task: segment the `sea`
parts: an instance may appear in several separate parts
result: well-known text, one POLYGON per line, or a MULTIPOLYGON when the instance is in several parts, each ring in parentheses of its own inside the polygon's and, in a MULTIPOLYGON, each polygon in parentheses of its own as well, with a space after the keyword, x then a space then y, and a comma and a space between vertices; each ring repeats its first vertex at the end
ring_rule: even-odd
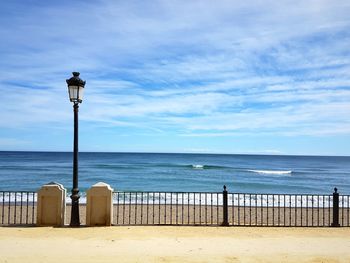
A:
MULTIPOLYGON (((89 187, 98 182, 104 182, 110 184, 115 191, 123 191, 132 192, 137 191, 192 192, 221 192, 225 184, 229 192, 236 193, 304 194, 331 194, 336 186, 341 194, 350 194, 350 157, 320 156, 251 155, 221 154, 123 153, 80 152, 79 157, 79 187, 81 192, 85 192, 89 187)), ((69 193, 72 186, 72 164, 73 154, 69 152, 9 152, 1 151, 0 156, 0 191, 36 191, 44 184, 52 182, 62 183, 69 193)))

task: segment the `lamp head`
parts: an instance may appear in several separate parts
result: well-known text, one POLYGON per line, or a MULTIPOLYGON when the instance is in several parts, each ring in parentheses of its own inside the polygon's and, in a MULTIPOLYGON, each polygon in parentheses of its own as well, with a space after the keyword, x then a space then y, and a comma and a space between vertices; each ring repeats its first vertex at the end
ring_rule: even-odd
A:
POLYGON ((70 77, 72 78, 66 80, 67 86, 68 84, 68 90, 70 101, 74 103, 82 103, 83 93, 86 81, 84 81, 79 77, 80 73, 78 72, 73 72, 73 77, 70 77))

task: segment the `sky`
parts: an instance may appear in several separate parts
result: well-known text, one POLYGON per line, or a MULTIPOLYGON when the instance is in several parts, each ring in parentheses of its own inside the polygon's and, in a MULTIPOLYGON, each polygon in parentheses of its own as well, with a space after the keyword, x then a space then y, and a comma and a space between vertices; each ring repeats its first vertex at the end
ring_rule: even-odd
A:
POLYGON ((0 150, 49 151, 72 151, 73 133, 73 109, 69 99, 65 80, 71 77, 71 72, 78 71, 86 82, 84 98, 79 110, 79 150, 110 152, 159 152, 316 155, 350 155, 350 1, 211 1, 166 1, 126 1, 108 0, 60 1, 12 0, 0 2, 0 150))

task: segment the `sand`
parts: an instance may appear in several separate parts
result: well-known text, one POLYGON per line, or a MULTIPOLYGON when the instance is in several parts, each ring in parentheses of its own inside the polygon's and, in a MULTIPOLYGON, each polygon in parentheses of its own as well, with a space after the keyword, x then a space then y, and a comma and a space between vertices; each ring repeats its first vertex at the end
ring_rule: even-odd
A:
MULTIPOLYGON (((161 224, 176 225, 220 225, 223 221, 223 207, 219 206, 167 205, 131 205, 114 205, 113 225, 153 225, 161 224)), ((234 211, 231 205, 228 209, 228 219, 230 224, 239 225, 282 226, 329 226, 333 221, 332 210, 327 208, 314 209, 310 208, 300 208, 268 207, 234 207, 234 211)), ((8 205, 0 205, 0 225, 15 224, 32 224, 36 222, 36 205, 17 207, 11 206, 10 211, 8 205)), ((350 210, 346 208, 341 208, 339 215, 340 225, 345 226, 350 226, 350 210)), ((86 205, 80 204, 80 220, 83 225, 86 223, 86 205)), ((67 205, 65 222, 69 225, 70 217, 71 207, 67 205)))
POLYGON ((122 226, 124 227, 66 228, 38 227, 0 227, 0 262, 138 262, 350 262, 350 228, 284 228, 232 227, 196 227, 162 226, 122 226))

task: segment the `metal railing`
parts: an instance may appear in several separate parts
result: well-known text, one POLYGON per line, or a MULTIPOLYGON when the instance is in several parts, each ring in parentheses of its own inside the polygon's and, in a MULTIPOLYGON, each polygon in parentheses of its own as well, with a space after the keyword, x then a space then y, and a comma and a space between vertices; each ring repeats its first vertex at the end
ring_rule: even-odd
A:
POLYGON ((229 205, 228 209, 231 216, 228 222, 232 225, 243 226, 323 226, 328 226, 331 224, 333 217, 332 213, 333 209, 333 195, 314 195, 284 194, 245 194, 235 193, 233 194, 228 194, 229 200, 229 205))
MULTIPOLYGON (((349 227, 350 225, 350 195, 339 195, 339 201, 338 203, 339 207, 337 208, 339 212, 338 219, 336 221, 338 220, 338 224, 333 222, 334 226, 345 226, 349 227)), ((333 214, 337 215, 336 209, 333 209, 333 214)))
POLYGON ((227 216, 224 218, 224 223, 228 225, 239 226, 278 226, 307 227, 350 226, 349 218, 350 204, 350 195, 339 195, 335 187, 333 195, 301 194, 264 194, 228 193, 224 187, 224 198, 229 203, 225 208, 227 216), (231 218, 227 215, 231 213, 231 218))
POLYGON ((36 210, 37 192, 21 191, 0 191, 0 219, 1 225, 34 225, 36 222, 36 210))
POLYGON ((202 225, 219 225, 222 221, 222 213, 223 209, 222 202, 222 193, 210 192, 212 193, 194 192, 114 192, 114 215, 113 217, 115 225, 202 225))
POLYGON ((250 226, 319 227, 338 226, 349 226, 350 195, 339 195, 336 190, 332 195, 301 194, 266 194, 244 193, 228 193, 225 186, 223 192, 114 192, 114 208, 113 225, 195 225, 250 226))
MULTIPOLYGON (((113 225, 196 225, 219 226, 254 226, 309 227, 320 227, 339 226, 350 227, 350 195, 339 195, 336 189, 332 195, 301 194, 267 194, 245 193, 229 193, 225 186, 223 192, 113 192, 113 225)), ((36 225, 37 201, 37 193, 25 191, 0 191, 0 225, 36 225)), ((85 223, 86 204, 81 204, 81 211, 82 224, 85 223)), ((68 203, 66 216, 68 221, 70 212, 68 203)))

